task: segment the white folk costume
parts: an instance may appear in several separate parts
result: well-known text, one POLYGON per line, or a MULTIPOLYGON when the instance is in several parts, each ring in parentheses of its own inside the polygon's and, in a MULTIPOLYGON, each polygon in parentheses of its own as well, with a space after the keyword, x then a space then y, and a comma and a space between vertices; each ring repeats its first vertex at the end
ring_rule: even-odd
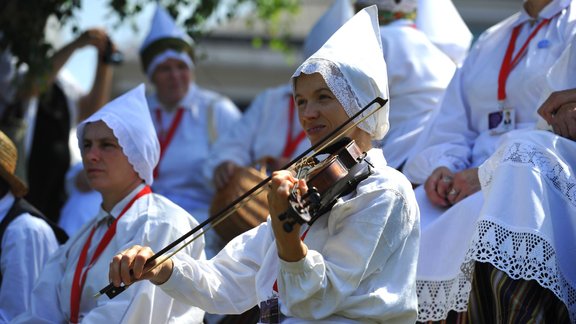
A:
MULTIPOLYGON (((214 191, 213 187, 207 183, 202 174, 202 170, 212 149, 213 144, 217 137, 229 130, 241 116, 240 111, 228 98, 200 87, 194 83, 191 83, 187 94, 181 101, 178 108, 171 111, 166 110, 154 94, 148 97, 148 101, 155 128, 161 141, 162 147, 161 158, 156 171, 154 191, 163 195, 186 210, 201 222, 208 218, 208 212, 214 191)), ((152 21, 150 31, 143 43, 140 52, 143 68, 150 79, 157 65, 169 59, 176 59, 182 61, 192 70, 194 66, 192 59, 192 41, 182 29, 178 27, 164 8, 158 6, 152 21)), ((222 247, 217 234, 212 231, 206 235, 207 253, 211 257, 222 247)))
POLYGON ((379 9, 383 55, 387 63, 390 94, 390 132, 381 142, 374 145, 381 147, 390 166, 400 169, 410 155, 417 153, 411 150, 415 145, 426 124, 437 109, 444 93, 456 69, 456 65, 450 58, 428 39, 426 35, 415 27, 415 20, 417 1, 402 0, 399 4, 391 0, 360 0, 357 5, 364 5, 370 3, 376 3, 379 9))
MULTIPOLYGON (((566 55, 568 45, 576 31, 576 17, 568 0, 555 0, 542 9, 536 22, 523 10, 491 28, 482 34, 469 54, 463 66, 458 70, 445 95, 441 108, 435 118, 427 127, 419 144, 420 153, 407 163, 403 171, 413 183, 423 183, 436 167, 444 166, 455 172, 479 166, 494 153, 502 137, 501 133, 493 133, 489 128, 488 114, 513 108, 516 129, 533 129, 537 120, 536 110, 548 94, 546 87, 548 77, 559 58, 566 55), (515 44, 514 56, 527 43, 525 53, 510 72, 504 86, 504 100, 499 101, 499 75, 505 54, 511 43, 515 44), (515 28, 518 32, 516 43, 511 42, 515 28)), ((415 190, 421 213, 422 234, 418 267, 419 321, 444 319, 450 310, 466 311, 470 289, 469 269, 461 267, 475 229, 475 223, 484 204, 483 192, 478 192, 447 209, 434 206, 428 201, 422 185, 415 190)))
MULTIPOLYGON (((230 161, 242 166, 248 166, 265 157, 294 159, 310 147, 309 141, 305 138, 305 134, 300 125, 298 118, 297 108, 293 101, 292 89, 290 83, 267 89, 257 96, 244 113, 241 119, 226 133, 218 139, 210 156, 205 163, 204 174, 206 178, 212 180, 214 169, 223 162, 230 161)), ((349 19, 353 16, 352 5, 346 0, 336 0, 311 29, 303 46, 303 54, 306 59, 320 48, 329 37, 349 19)))
POLYGON ((0 180, 10 185, 10 190, 0 198, 0 231, 1 235, 0 248, 0 323, 6 323, 18 315, 26 311, 29 306, 30 295, 35 281, 40 274, 46 262, 50 256, 58 247, 58 242, 51 227, 41 218, 34 216, 23 210, 14 209, 16 203, 26 192, 26 185, 14 175, 17 161, 17 151, 14 145, 3 132, 0 132, 0 180))
MULTIPOLYGON (((410 185, 403 175, 386 165, 381 149, 371 149, 366 157, 374 166, 374 173, 360 183, 350 194, 338 199, 334 207, 311 226, 303 226, 302 233, 308 228, 304 241, 309 248, 306 257, 296 262, 285 262, 279 259, 270 220, 232 240, 217 256, 208 261, 194 261, 183 255, 175 255, 172 277, 161 286, 170 295, 214 313, 240 313, 275 296, 279 299, 281 313, 286 316, 282 323, 304 323, 320 321, 328 323, 349 323, 370 321, 392 323, 413 323, 416 318, 415 272, 418 241, 418 211, 410 185)), ((381 55, 376 7, 370 7, 359 12, 332 36, 323 47, 302 64, 294 74, 293 79, 302 74, 320 73, 349 116, 378 96, 388 98, 386 74, 377 73, 387 67, 381 55)), ((387 116, 388 104, 358 125, 376 140, 383 137, 388 129, 387 116)))
MULTIPOLYGON (((51 228, 44 220, 26 213, 19 216, 11 222, 4 233, 1 244, 0 271, 1 275, 0 298, 0 323, 6 323, 16 316, 26 311, 29 306, 30 295, 35 281, 40 275, 47 260, 58 247, 58 243, 51 228)), ((0 200, 0 221, 2 221, 15 201, 13 194, 9 193, 0 200)))
MULTIPOLYGON (((175 320, 190 323, 201 323, 205 312, 174 300, 150 282, 137 282, 112 300, 104 296, 97 299, 93 295, 109 284, 108 273, 110 259, 119 252, 136 244, 151 246, 154 250, 160 250, 197 225, 197 221, 185 211, 160 195, 147 191, 153 180, 152 173, 159 156, 159 145, 150 117, 144 94, 144 85, 139 87, 112 101, 81 124, 78 129, 78 137, 81 142, 85 125, 92 122, 102 121, 113 130, 124 153, 144 183, 140 185, 114 206, 109 214, 101 209, 92 221, 88 223, 50 258, 34 288, 30 307, 27 313, 17 318, 14 323, 60 323, 74 321, 74 304, 77 303, 77 320, 86 323, 118 322, 129 323, 161 323, 175 320), (106 242, 106 234, 115 226, 116 230, 97 258, 97 247, 106 242), (86 278, 83 286, 75 275, 82 272, 86 278), (77 266, 83 254, 85 259, 84 265, 77 266)), ((195 258, 204 258, 202 238, 180 252, 195 258)))

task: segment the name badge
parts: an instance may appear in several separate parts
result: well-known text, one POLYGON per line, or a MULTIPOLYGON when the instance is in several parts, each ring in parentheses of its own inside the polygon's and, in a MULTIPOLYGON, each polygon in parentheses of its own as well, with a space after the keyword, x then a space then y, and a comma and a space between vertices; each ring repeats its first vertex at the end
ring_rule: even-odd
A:
POLYGON ((260 323, 279 323, 280 318, 279 314, 278 297, 273 297, 269 299, 260 303, 260 323))
POLYGON ((495 135, 502 134, 511 130, 515 129, 515 113, 514 109, 508 108, 504 108, 506 109, 499 110, 488 114, 488 127, 490 131, 490 134, 495 135))

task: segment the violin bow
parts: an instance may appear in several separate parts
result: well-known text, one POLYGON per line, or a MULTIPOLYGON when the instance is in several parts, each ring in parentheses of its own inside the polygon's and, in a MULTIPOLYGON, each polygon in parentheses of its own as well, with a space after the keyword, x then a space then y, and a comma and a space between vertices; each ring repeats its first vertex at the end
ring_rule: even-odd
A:
MULTIPOLYGON (((222 210, 207 219, 156 253, 146 261, 145 266, 149 265, 194 234, 208 225, 211 225, 205 230, 204 230, 194 237, 159 261, 152 267, 144 271, 147 272, 151 271, 166 261, 201 236, 208 230, 216 225, 232 213, 238 204, 257 191, 270 181, 272 177, 268 177, 233 201, 222 210)), ((319 142, 312 146, 281 168, 282 170, 286 170, 296 163, 305 158, 311 152, 319 148, 323 149, 338 138, 337 134, 347 125, 375 104, 379 105, 377 108, 347 128, 340 135, 344 133, 364 120, 386 105, 388 99, 377 97, 352 116, 324 137, 319 142)), ((97 298, 105 294, 111 299, 125 290, 129 285, 116 287, 111 283, 100 290, 94 297, 97 298)))

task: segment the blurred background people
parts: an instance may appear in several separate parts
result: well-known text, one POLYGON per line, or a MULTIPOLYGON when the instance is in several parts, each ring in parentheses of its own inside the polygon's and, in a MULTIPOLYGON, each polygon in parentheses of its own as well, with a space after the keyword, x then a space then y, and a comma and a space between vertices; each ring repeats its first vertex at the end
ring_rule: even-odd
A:
POLYGON ((27 187, 24 182, 15 175, 18 153, 13 143, 4 133, 0 131, 0 323, 8 323, 11 319, 24 312, 30 305, 30 295, 35 281, 39 276, 47 260, 56 249, 60 243, 64 243, 67 238, 66 234, 60 229, 54 226, 35 208, 22 198, 27 193, 27 187))
POLYGON ((456 69, 456 63, 429 39, 415 24, 419 11, 417 0, 359 0, 354 3, 357 10, 372 4, 378 5, 383 54, 386 61, 388 70, 381 73, 388 73, 390 93, 390 133, 380 142, 374 144, 382 147, 389 165, 400 170, 410 155, 423 129, 439 105, 445 90, 456 69))
MULTIPOLYGON (((111 61, 107 60, 106 52, 114 52, 115 46, 104 29, 92 28, 86 30, 75 39, 55 52, 49 60, 51 66, 47 75, 36 75, 15 73, 13 66, 11 73, 16 78, 21 77, 25 81, 18 83, 10 83, 11 88, 19 85, 17 89, 2 91, 11 93, 5 102, 5 108, 1 109, 3 130, 9 129, 10 135, 22 153, 19 163, 19 175, 28 183, 30 190, 26 198, 54 222, 58 222, 60 211, 67 197, 65 190, 65 174, 71 166, 80 160, 74 135, 75 125, 109 101, 113 70, 111 61), (74 52, 87 46, 94 46, 98 52, 99 59, 93 84, 91 89, 87 94, 79 87, 70 73, 62 68, 74 52)), ((13 65, 12 60, 8 53, 5 59, 13 65)))
MULTIPOLYGON (((202 175, 202 170, 217 138, 231 128, 241 115, 240 111, 227 97, 199 87, 194 80, 193 42, 184 31, 176 25, 174 20, 164 8, 158 5, 152 20, 149 32, 140 49, 140 57, 143 70, 154 88, 154 92, 148 96, 148 103, 160 144, 160 159, 155 171, 154 191, 163 195, 190 213, 200 222, 208 219, 208 210, 215 190, 202 175)), ((218 252, 223 245, 216 233, 209 231, 206 235, 206 250, 209 258, 218 252)))

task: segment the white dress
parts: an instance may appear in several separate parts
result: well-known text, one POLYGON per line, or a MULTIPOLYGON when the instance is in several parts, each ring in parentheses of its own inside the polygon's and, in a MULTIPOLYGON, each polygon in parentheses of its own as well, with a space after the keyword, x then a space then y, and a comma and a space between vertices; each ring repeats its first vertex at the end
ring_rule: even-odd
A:
MULTIPOLYGON (((0 323, 6 323, 16 316, 26 311, 30 304, 30 295, 35 281, 39 276, 47 260, 58 247, 58 243, 50 226, 42 219, 26 213, 18 216, 7 227, 2 238, 1 246, 0 269, 2 279, 0 289, 0 323)), ((14 203, 15 197, 9 192, 0 201, 0 223, 4 218, 14 203)))
MULTIPOLYGON (((446 93, 442 107, 420 143, 425 150, 407 163, 404 172, 413 183, 423 183, 436 167, 445 166, 456 172, 472 167, 479 167, 496 151, 503 136, 489 134, 487 117, 488 113, 498 110, 497 91, 497 80, 501 62, 508 44, 512 28, 530 19, 523 10, 488 30, 478 40, 461 69, 457 72, 446 93)), ((415 190, 422 217, 422 234, 417 279, 419 302, 419 321, 444 319, 450 310, 461 311, 466 310, 470 288, 472 264, 464 261, 476 229, 476 224, 487 203, 484 188, 448 209, 435 207, 428 201, 422 185, 415 190)), ((551 22, 543 27, 529 44, 527 54, 512 71, 506 84, 507 96, 507 105, 515 109, 517 129, 534 129, 537 121, 536 111, 540 104, 549 94, 549 73, 557 69, 556 63, 566 55, 575 30, 576 14, 571 10, 570 1, 557 1, 552 2, 540 12, 540 17, 552 18, 551 22)), ((516 43, 517 50, 535 26, 525 23, 516 43)), ((520 131, 513 131, 509 136, 520 131)), ((508 180, 507 189, 511 186, 508 180)))
POLYGON ((320 217, 310 228, 304 240, 309 249, 306 257, 297 262, 284 262, 279 259, 270 220, 234 239, 212 260, 196 262, 185 256, 176 256, 174 272, 169 280, 160 287, 170 295, 213 313, 240 313, 273 296, 273 286, 277 279, 281 312, 288 317, 283 323, 306 322, 345 323, 364 322, 413 323, 416 318, 415 269, 419 236, 418 211, 410 185, 400 173, 386 165, 380 149, 373 149, 368 152, 368 159, 375 167, 372 175, 360 183, 354 192, 339 199, 329 213, 320 217))

